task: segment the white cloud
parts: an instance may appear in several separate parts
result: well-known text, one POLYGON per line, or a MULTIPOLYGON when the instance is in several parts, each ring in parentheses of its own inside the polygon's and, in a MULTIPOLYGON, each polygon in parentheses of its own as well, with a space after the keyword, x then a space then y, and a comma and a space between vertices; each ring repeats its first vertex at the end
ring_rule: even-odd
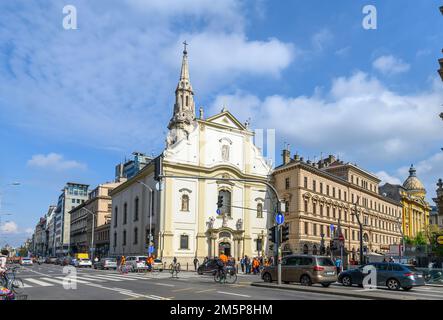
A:
POLYGON ((429 90, 422 93, 407 95, 393 92, 377 79, 362 72, 357 72, 348 77, 340 77, 333 80, 331 88, 327 92, 323 93, 317 91, 311 96, 288 97, 276 95, 260 98, 246 92, 240 92, 230 95, 222 95, 216 98, 210 112, 219 112, 223 103, 227 101, 229 109, 243 121, 251 116, 253 126, 260 128, 275 128, 277 136, 300 149, 333 154, 339 152, 354 157, 348 161, 356 162, 365 167, 371 165, 376 171, 386 167, 420 160, 420 155, 439 144, 443 135, 443 127, 438 116, 443 95, 440 83, 435 82, 429 90))
POLYGON ((18 227, 16 223, 12 221, 8 221, 8 222, 3 223, 0 227, 1 232, 5 234, 14 234, 18 233, 18 227))
POLYGON ((241 1, 174 0, 158 1, 127 0, 106 6, 101 2, 77 0, 79 29, 71 32, 60 27, 61 22, 54 22, 55 17, 61 16, 61 10, 58 4, 34 2, 22 7, 19 14, 6 7, 2 18, 5 28, 0 28, 0 37, 6 45, 0 51, 0 110, 9 123, 38 135, 61 138, 67 143, 82 143, 97 147, 107 147, 122 148, 127 152, 135 149, 147 149, 160 145, 158 137, 165 129, 173 109, 173 96, 178 77, 181 60, 182 42, 186 39, 190 45, 188 50, 191 70, 191 80, 198 96, 210 96, 214 91, 239 79, 247 77, 278 76, 295 59, 294 46, 274 38, 248 40, 244 24, 246 14, 241 1))
POLYGON ((387 172, 383 171, 380 171, 374 174, 378 177, 381 181, 382 186, 385 182, 386 183, 401 185, 402 183, 402 181, 398 178, 394 176, 389 175, 387 172))
POLYGON ((46 155, 42 154, 32 155, 32 159, 28 160, 27 165, 32 167, 36 167, 53 169, 57 171, 60 171, 72 169, 85 169, 86 165, 81 163, 74 160, 65 160, 63 156, 59 154, 55 153, 50 153, 46 155))
POLYGON ((406 72, 410 69, 410 65, 404 62, 399 58, 397 58, 391 55, 384 55, 376 59, 373 63, 373 67, 383 74, 389 75, 394 74, 402 73, 406 72))
POLYGON ((311 40, 313 47, 316 51, 323 51, 328 44, 332 42, 333 38, 333 35, 328 29, 324 28, 312 36, 311 40))

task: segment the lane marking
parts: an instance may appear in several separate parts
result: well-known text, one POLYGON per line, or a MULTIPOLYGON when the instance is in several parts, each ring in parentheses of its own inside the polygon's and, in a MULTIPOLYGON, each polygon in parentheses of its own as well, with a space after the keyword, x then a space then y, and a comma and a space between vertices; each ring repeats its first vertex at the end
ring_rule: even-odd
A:
POLYGON ((200 293, 212 291, 215 291, 217 289, 208 289, 204 290, 197 291, 194 293, 200 293))
POLYGON ((102 280, 89 277, 85 276, 77 276, 78 279, 90 281, 99 282, 105 282, 105 280, 102 280))
POLYGON ((249 298, 252 296, 241 294, 231 293, 229 292, 217 291, 217 293, 222 294, 231 295, 245 297, 249 298))
POLYGON ((30 278, 26 278, 22 280, 24 281, 31 282, 44 287, 51 286, 53 286, 53 284, 37 280, 37 279, 30 278))
POLYGON ((188 287, 190 288, 185 288, 172 290, 172 292, 177 292, 186 291, 194 289, 193 287, 188 287))
POLYGON ((154 285, 157 285, 170 287, 174 287, 176 285, 161 283, 157 283, 153 282, 154 285))

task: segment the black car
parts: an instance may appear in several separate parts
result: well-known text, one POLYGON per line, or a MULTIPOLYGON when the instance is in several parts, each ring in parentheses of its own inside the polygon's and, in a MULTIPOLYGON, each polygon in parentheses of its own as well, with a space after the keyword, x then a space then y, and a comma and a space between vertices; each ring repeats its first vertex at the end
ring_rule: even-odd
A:
MULTIPOLYGON (((197 272, 199 275, 208 274, 215 275, 219 267, 218 268, 217 261, 220 259, 209 259, 198 267, 197 272)), ((230 262, 228 262, 227 269, 231 272, 236 272, 235 266, 230 262)))
POLYGON ((398 290, 401 288, 407 291, 416 286, 421 286, 425 285, 423 273, 417 270, 414 266, 395 263, 387 263, 384 262, 380 263, 373 263, 354 269, 347 270, 339 274, 338 281, 345 286, 349 286, 356 285, 363 286, 363 279, 371 273, 367 270, 371 268, 376 270, 376 287, 386 287, 391 290, 398 290), (365 269, 366 266, 366 273, 365 269))

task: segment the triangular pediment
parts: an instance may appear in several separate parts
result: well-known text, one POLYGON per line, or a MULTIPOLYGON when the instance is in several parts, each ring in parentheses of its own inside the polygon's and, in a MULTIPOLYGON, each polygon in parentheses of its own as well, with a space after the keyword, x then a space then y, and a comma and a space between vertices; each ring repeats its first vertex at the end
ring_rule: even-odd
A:
POLYGON ((234 128, 241 130, 246 130, 246 127, 238 120, 228 111, 222 111, 222 112, 211 117, 207 119, 206 118, 206 122, 218 124, 229 127, 234 128))

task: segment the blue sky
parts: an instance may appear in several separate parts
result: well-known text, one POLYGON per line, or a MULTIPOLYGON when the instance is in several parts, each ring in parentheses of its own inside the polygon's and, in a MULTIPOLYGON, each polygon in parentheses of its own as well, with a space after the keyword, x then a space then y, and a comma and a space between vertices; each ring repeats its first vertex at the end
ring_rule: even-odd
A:
POLYGON ((0 135, 2 144, 0 162, 0 191, 2 195, 2 212, 14 214, 2 218, 0 241, 18 244, 23 241, 51 203, 55 204, 61 189, 67 181, 87 183, 93 186, 113 179, 115 165, 136 150, 156 154, 162 150, 172 109, 181 60, 182 42, 186 39, 188 43, 190 70, 197 108, 204 106, 206 116, 218 112, 224 105, 243 122, 250 117, 253 128, 276 129, 277 160, 284 141, 290 143, 292 150, 312 159, 331 153, 377 174, 385 181, 400 183, 406 178, 409 165, 414 163, 431 199, 435 192, 435 182, 443 173, 443 124, 438 117, 443 99, 442 84, 436 72, 443 42, 443 19, 438 9, 440 1, 395 0, 390 1, 322 0, 302 1, 228 0, 222 1, 192 0, 186 1, 104 0, 36 1, 16 0, 0 2, 0 135), (77 8, 78 30, 65 30, 62 25, 64 6, 69 4, 77 8), (362 9, 367 3, 377 7, 377 30, 364 30, 362 9), (20 181, 22 186, 5 188, 12 181, 20 181))

